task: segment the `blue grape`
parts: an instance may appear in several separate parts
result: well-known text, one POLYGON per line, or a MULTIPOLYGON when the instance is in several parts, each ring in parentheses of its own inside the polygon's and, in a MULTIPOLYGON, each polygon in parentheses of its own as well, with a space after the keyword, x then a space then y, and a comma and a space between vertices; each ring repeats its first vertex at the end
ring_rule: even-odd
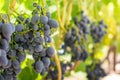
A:
POLYGON ((15 69, 19 69, 20 68, 20 64, 18 60, 13 60, 12 63, 13 68, 15 69))
POLYGON ((34 33, 36 34, 36 37, 40 37, 40 33, 38 32, 34 33))
POLYGON ((24 53, 17 53, 18 60, 19 62, 23 62, 25 60, 26 56, 26 54, 24 53))
POLYGON ((38 45, 36 46, 35 47, 35 52, 41 52, 43 50, 43 46, 42 45, 38 45))
POLYGON ((2 26, 2 33, 5 38, 7 38, 11 36, 13 31, 12 30, 11 25, 8 23, 4 24, 2 26))
POLYGON ((10 23, 12 29, 12 33, 16 32, 15 31, 15 27, 13 23, 10 23))
POLYGON ((37 8, 39 11, 41 8, 41 6, 38 5, 37 8))
POLYGON ((41 73, 41 75, 44 75, 46 71, 46 68, 44 66, 41 73))
POLYGON ((8 64, 3 66, 1 66, 5 69, 11 67, 12 63, 11 64, 11 60, 8 60, 8 64))
POLYGON ((53 57, 54 56, 54 52, 55 52, 53 48, 54 47, 48 47, 46 51, 46 52, 49 57, 53 57))
POLYGON ((48 22, 49 26, 52 28, 57 28, 59 26, 57 21, 53 19, 49 19, 48 22))
POLYGON ((36 14, 32 16, 31 22, 32 24, 36 24, 39 20, 39 16, 36 14))
POLYGON ((45 67, 49 67, 50 63, 50 59, 47 57, 43 57, 42 60, 45 67))
POLYGON ((33 28, 33 30, 38 30, 38 26, 36 25, 34 25, 33 28))
POLYGON ((51 27, 47 24, 46 24, 42 27, 44 27, 44 30, 49 30, 50 28, 51 27))
POLYGON ((48 41, 46 42, 51 42, 52 40, 52 39, 49 35, 48 37, 48 41))
POLYGON ((15 74, 19 74, 21 72, 21 68, 19 66, 19 68, 14 70, 15 74))
POLYGON ((48 17, 43 15, 41 16, 40 17, 40 22, 43 24, 47 24, 48 22, 48 17))
POLYGON ((16 56, 16 51, 15 50, 11 50, 7 53, 8 57, 12 58, 16 56))
POLYGON ((23 29, 24 28, 22 24, 18 24, 15 28, 16 31, 21 32, 23 29))
POLYGON ((2 39, 0 43, 1 43, 2 47, 2 49, 7 50, 9 46, 9 44, 6 39, 2 39))
POLYGON ((50 34, 50 30, 48 29, 49 30, 45 30, 44 33, 45 36, 49 36, 50 34))
POLYGON ((6 58, 6 51, 2 49, 0 49, 0 56, 5 56, 6 58))
POLYGON ((7 57, 3 56, 0 56, 0 63, 2 66, 6 66, 8 64, 8 60, 7 57))
POLYGON ((42 61, 37 61, 34 66, 37 73, 41 73, 44 67, 44 65, 42 61))
POLYGON ((46 53, 44 49, 38 54, 42 57, 45 57, 46 55, 46 53))

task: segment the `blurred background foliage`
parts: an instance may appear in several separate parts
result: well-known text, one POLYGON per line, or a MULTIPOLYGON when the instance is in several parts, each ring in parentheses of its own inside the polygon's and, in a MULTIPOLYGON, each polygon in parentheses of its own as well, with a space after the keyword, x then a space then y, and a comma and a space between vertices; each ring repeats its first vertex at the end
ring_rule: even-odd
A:
MULTIPOLYGON (((80 13, 81 10, 83 10, 88 17, 95 22, 99 21, 102 19, 104 20, 108 27, 107 36, 106 34, 102 42, 96 45, 93 44, 91 38, 88 37, 87 47, 90 52, 92 47, 92 46, 96 46, 97 48, 95 52, 96 52, 96 57, 102 59, 100 58, 104 58, 107 51, 109 47, 109 46, 114 45, 117 47, 117 53, 120 53, 120 0, 67 0, 67 1, 64 5, 64 0, 0 0, 0 13, 8 13, 6 14, 13 16, 11 15, 17 12, 17 13, 30 15, 33 8, 32 4, 35 2, 39 2, 42 6, 46 6, 51 13, 53 18, 54 18, 58 20, 58 15, 57 11, 59 6, 60 12, 60 18, 63 14, 63 10, 64 6, 68 5, 69 2, 72 1, 72 13, 70 16, 69 21, 71 25, 73 23, 72 20, 76 15, 80 13), (10 11, 11 5, 13 5, 12 7, 14 7, 14 11, 10 11), (15 3, 17 5, 14 5, 15 3)), ((28 58, 31 56, 28 56, 28 57, 25 62, 24 62, 22 66, 23 70, 19 76, 19 80, 40 80, 41 78, 41 76, 36 74, 32 68, 31 66, 32 62, 31 58, 28 58)), ((81 62, 81 63, 76 69, 76 71, 85 71, 85 68, 86 64, 90 63, 91 58, 88 58, 87 62, 81 62)), ((54 37, 54 43, 57 44, 59 39, 56 34, 54 37)), ((66 33, 61 33, 58 35, 63 35, 66 33)), ((62 30, 60 29, 59 28, 58 33, 62 30)), ((54 45, 58 47, 61 45, 54 45)), ((66 27, 64 24, 63 26, 66 28, 66 27)), ((69 7, 66 9, 69 10, 69 7)), ((67 11, 66 10, 66 15, 67 13, 67 11)), ((60 22, 59 24, 61 24, 60 22)))

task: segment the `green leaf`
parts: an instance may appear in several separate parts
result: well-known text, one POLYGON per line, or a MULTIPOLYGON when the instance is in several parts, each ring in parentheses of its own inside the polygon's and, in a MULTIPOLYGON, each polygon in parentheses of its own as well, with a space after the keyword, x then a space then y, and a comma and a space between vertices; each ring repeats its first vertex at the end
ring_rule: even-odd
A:
POLYGON ((22 72, 19 74, 18 79, 19 80, 35 80, 36 79, 38 75, 34 70, 32 66, 33 60, 27 59, 26 64, 27 65, 23 70, 22 68, 22 72))
POLYGON ((34 9, 33 4, 33 3, 37 1, 38 0, 28 0, 30 1, 26 0, 24 2, 25 7, 29 10, 33 10, 34 9))
POLYGON ((81 62, 77 67, 75 70, 77 72, 81 71, 85 72, 86 68, 86 66, 85 62, 81 62))

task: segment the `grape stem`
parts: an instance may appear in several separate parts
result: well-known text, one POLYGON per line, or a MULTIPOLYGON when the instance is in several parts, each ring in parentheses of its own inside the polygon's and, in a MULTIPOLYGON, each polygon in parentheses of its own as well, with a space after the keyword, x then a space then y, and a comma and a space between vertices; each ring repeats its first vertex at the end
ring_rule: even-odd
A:
POLYGON ((59 49, 55 48, 54 44, 54 40, 53 43, 50 44, 56 49, 55 52, 54 56, 55 62, 57 66, 58 72, 58 80, 61 80, 61 73, 62 75, 60 63, 57 53, 57 50, 59 49))
POLYGON ((55 50, 55 55, 54 56, 56 64, 57 62, 58 74, 58 80, 61 80, 61 73, 62 75, 60 63, 59 59, 57 55, 57 52, 55 50))

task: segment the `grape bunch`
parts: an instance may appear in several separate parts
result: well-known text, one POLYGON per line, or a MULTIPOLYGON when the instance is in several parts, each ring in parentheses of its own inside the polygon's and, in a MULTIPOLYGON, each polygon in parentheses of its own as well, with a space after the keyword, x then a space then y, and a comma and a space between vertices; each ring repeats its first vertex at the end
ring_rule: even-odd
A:
POLYGON ((2 70, 2 72, 0 74, 0 80, 17 80, 17 76, 21 71, 21 66, 20 68, 21 62, 23 62, 25 60, 26 56, 26 50, 31 56, 32 54, 33 58, 35 61, 32 66, 36 72, 42 74, 40 75, 44 75, 48 68, 49 68, 51 61, 51 59, 54 55, 55 50, 54 49, 49 43, 53 40, 52 39, 50 35, 52 34, 51 31, 51 30, 56 28, 58 27, 58 23, 56 20, 52 19, 49 12, 46 12, 45 8, 43 8, 36 3, 33 4, 33 5, 35 8, 32 13, 32 18, 25 18, 24 16, 20 15, 17 17, 15 24, 17 25, 15 25, 9 22, 5 22, 3 19, 0 23, 0 70, 2 70))
POLYGON ((72 52, 71 56, 72 54, 72 61, 74 61, 85 60, 88 56, 88 52, 86 51, 84 46, 82 45, 80 45, 82 41, 83 36, 78 33, 75 28, 73 28, 67 32, 65 36, 63 49, 64 49, 65 52, 63 53, 68 52, 69 53, 70 52, 71 53, 72 52))
POLYGON ((49 68, 50 62, 50 57, 51 59, 54 55, 54 48, 48 44, 52 41, 52 39, 50 35, 53 33, 51 33, 51 29, 59 27, 58 26, 58 25, 57 21, 53 19, 50 17, 50 13, 48 12, 44 12, 42 7, 40 6, 36 3, 33 4, 33 5, 35 8, 32 13, 32 17, 31 18, 27 18, 25 19, 24 17, 20 16, 18 16, 19 20, 17 20, 16 33, 14 36, 14 39, 16 44, 24 50, 22 51, 28 50, 28 53, 33 56, 33 58, 35 61, 32 66, 33 66, 33 67, 36 72, 42 74, 40 75, 44 75, 48 68, 49 68), (21 24, 24 23, 24 25, 21 24))
POLYGON ((65 36, 64 42, 64 46, 63 47, 65 52, 63 53, 67 52, 70 52, 71 50, 72 54, 72 61, 84 60, 88 57, 88 53, 85 48, 83 44, 87 37, 87 34, 89 34, 89 26, 88 26, 90 23, 90 21, 87 16, 85 16, 83 11, 81 11, 80 16, 81 14, 81 19, 80 20, 77 18, 80 18, 76 16, 73 20, 75 25, 76 26, 72 28, 68 30, 68 31, 65 36))
POLYGON ((86 66, 86 71, 88 80, 100 80, 100 78, 106 76, 106 75, 105 71, 101 68, 101 64, 99 60, 94 59, 94 60, 91 65, 86 66))
POLYGON ((89 27, 90 21, 88 17, 84 15, 84 11, 81 11, 80 14, 80 16, 78 16, 74 17, 73 22, 74 20, 74 23, 77 27, 79 30, 79 32, 78 33, 83 35, 86 40, 87 38, 87 34, 89 34, 89 27), (80 21, 79 18, 79 17, 81 17, 80 21))
MULTIPOLYGON (((50 65, 50 66, 47 76, 46 75, 45 80, 56 80, 58 77, 58 72, 56 66, 56 65, 53 61, 50 65)), ((64 76, 67 70, 73 66, 72 65, 72 64, 67 62, 67 63, 62 62, 60 63, 62 75, 61 78, 61 80, 64 80, 64 76), (68 68, 68 69, 67 69, 67 68, 68 68)))
POLYGON ((91 24, 90 28, 90 32, 94 42, 96 43, 101 41, 103 37, 106 33, 107 26, 105 25, 103 20, 99 21, 99 22, 97 26, 93 23, 91 24))
POLYGON ((28 46, 29 53, 32 54, 33 57, 35 61, 33 64, 33 67, 37 73, 41 73, 39 74, 44 75, 48 68, 49 68, 51 59, 54 55, 55 50, 54 49, 53 47, 48 44, 52 41, 52 39, 50 35, 53 33, 51 33, 51 29, 59 27, 58 26, 58 25, 57 21, 53 19, 50 17, 50 13, 49 12, 45 12, 45 14, 42 7, 34 3, 33 5, 36 7, 34 11, 33 9, 32 16, 30 23, 28 23, 28 25, 30 32, 29 30, 28 34, 31 35, 28 44, 32 44, 28 46), (35 6, 36 5, 38 6, 35 6))

